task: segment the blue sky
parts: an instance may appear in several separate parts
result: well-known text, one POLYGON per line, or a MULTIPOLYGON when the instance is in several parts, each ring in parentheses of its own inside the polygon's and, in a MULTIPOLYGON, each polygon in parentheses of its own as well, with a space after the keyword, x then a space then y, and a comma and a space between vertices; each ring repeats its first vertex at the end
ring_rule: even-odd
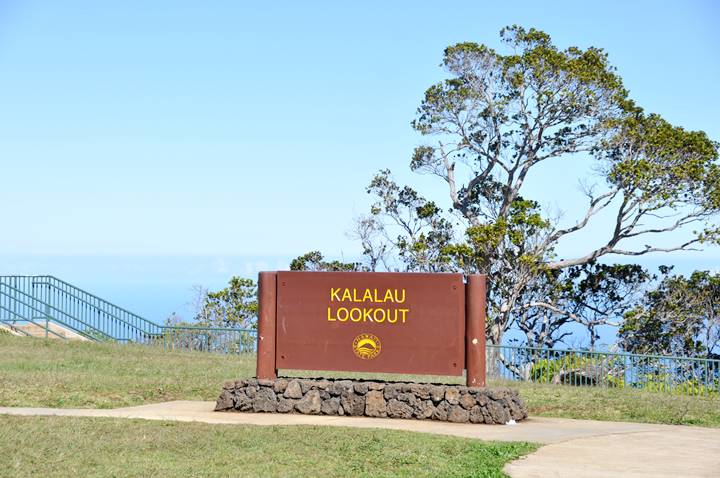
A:
MULTIPOLYGON (((413 147, 423 140, 408 126, 426 88, 444 77, 439 65, 444 47, 464 40, 499 46, 498 30, 512 23, 546 30, 558 46, 604 47, 639 105, 689 129, 702 129, 719 141, 720 4, 709 1, 661 2, 360 2, 139 2, 53 2, 0 0, 0 200, 3 232, 0 236, 0 272, 48 272, 95 284, 141 277, 158 282, 221 284, 234 273, 251 275, 257 267, 274 266, 313 248, 334 256, 355 257, 360 247, 345 235, 356 215, 365 211, 370 200, 363 190, 376 169, 390 167, 401 181, 412 181, 430 195, 443 194, 437 182, 410 174, 407 166, 413 147), (178 263, 196 261, 209 272, 191 274, 178 263), (83 267, 61 257, 92 256, 83 267), (108 261, 126 268, 127 274, 113 273, 108 261)), ((578 194, 575 182, 558 187, 568 168, 562 166, 543 169, 529 185, 539 198, 572 213, 578 194)), ((677 257, 691 267, 716 268, 720 254, 715 250, 677 257)), ((577 242, 562 245, 567 255, 586 246, 577 242)))

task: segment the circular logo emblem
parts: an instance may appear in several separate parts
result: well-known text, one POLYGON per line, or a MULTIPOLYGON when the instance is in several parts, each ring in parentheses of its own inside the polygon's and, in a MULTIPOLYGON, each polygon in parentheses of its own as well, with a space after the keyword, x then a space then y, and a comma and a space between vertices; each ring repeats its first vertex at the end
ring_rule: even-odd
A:
POLYGON ((381 350, 381 343, 379 338, 372 334, 359 334, 354 340, 352 345, 354 353, 361 359, 366 360, 373 359, 378 356, 381 350))

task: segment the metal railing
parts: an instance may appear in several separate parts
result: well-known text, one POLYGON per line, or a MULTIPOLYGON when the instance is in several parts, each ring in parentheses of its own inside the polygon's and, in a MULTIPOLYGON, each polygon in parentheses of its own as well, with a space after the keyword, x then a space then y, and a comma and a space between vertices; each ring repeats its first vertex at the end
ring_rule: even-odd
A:
POLYGON ((686 357, 572 350, 549 349, 521 346, 487 345, 487 375, 489 379, 533 382, 543 384, 633 389, 637 389, 696 396, 720 396, 720 360, 686 357))
POLYGON ((68 283, 51 276, 0 276, 0 322, 12 325, 20 323, 29 323, 45 328, 47 334, 57 335, 48 326, 48 322, 54 322, 89 339, 146 342, 162 332, 162 327, 152 322, 68 283))
POLYGON ((87 339, 115 341, 123 343, 129 342, 161 346, 168 350, 190 350, 233 354, 256 351, 256 331, 231 328, 199 326, 162 326, 155 323, 66 282, 51 276, 0 276, 0 322, 25 335, 31 335, 22 327, 30 323, 44 330, 45 337, 67 338, 54 330, 51 325, 56 324, 87 339))
POLYGON ((166 350, 178 350, 211 352, 229 354, 251 353, 256 351, 257 334, 255 330, 247 329, 195 326, 167 326, 162 328, 162 333, 154 338, 154 345, 162 346, 166 350))

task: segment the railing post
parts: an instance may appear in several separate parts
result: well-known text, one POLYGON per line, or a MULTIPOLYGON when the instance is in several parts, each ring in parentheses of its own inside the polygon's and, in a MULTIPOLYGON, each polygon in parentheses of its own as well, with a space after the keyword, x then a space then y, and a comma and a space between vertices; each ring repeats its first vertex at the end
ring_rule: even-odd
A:
POLYGON ((46 340, 48 338, 49 330, 49 320, 50 308, 49 304, 50 300, 50 291, 49 287, 46 288, 45 301, 45 336, 46 340))
POLYGON ((485 387, 486 381, 486 276, 482 275, 468 275, 466 286, 466 325, 465 329, 466 363, 466 385, 472 387, 485 387))
POLYGON ((256 372, 257 378, 269 379, 273 379, 277 378, 276 362, 276 312, 277 272, 260 272, 258 280, 258 296, 259 302, 258 306, 257 361, 257 365, 256 372))

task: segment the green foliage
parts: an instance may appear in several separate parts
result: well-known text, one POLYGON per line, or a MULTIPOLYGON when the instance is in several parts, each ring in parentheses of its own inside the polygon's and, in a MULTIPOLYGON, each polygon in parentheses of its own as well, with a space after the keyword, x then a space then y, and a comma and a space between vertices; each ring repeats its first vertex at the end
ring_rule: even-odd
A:
POLYGON ((625 386, 623 377, 614 375, 617 370, 614 360, 606 357, 572 353, 568 353, 556 358, 545 358, 534 361, 530 371, 530 378, 533 382, 542 383, 555 383, 559 384, 615 387, 621 388, 625 386))
POLYGON ((345 263, 338 261, 325 261, 322 254, 318 251, 311 251, 292 260, 289 268, 294 271, 360 271, 364 269, 360 263, 345 263))
POLYGON ((501 259, 514 263, 526 269, 540 271, 543 256, 527 247, 532 240, 550 227, 549 221, 543 219, 539 211, 539 204, 534 201, 518 198, 512 202, 506 217, 501 217, 494 221, 470 226, 465 230, 466 242, 460 245, 450 244, 445 249, 447 255, 451 258, 455 268, 463 269, 460 264, 473 264, 480 270, 492 270, 494 263, 501 259))
POLYGON ((254 352, 257 340, 255 332, 250 329, 239 329, 233 324, 227 330, 222 324, 216 325, 194 322, 190 323, 184 321, 174 313, 166 321, 162 333, 152 337, 153 343, 158 346, 170 350, 180 350, 214 352, 229 354, 236 354, 254 352))
POLYGON ((258 308, 257 297, 257 283, 250 279, 231 277, 228 287, 216 292, 207 292, 196 319, 195 325, 204 325, 222 327, 231 327, 245 329, 256 328, 258 308))
POLYGON ((601 325, 611 323, 611 319, 620 320, 624 314, 636 304, 641 292, 654 277, 639 265, 631 264, 603 264, 592 262, 568 268, 561 271, 549 271, 545 273, 546 286, 542 288, 553 303, 559 305, 568 315, 566 319, 556 318, 554 326, 562 325, 563 320, 575 322, 584 325, 589 334, 589 345, 592 350, 599 338, 597 327, 601 325))
MULTIPOLYGON (((693 191, 697 194, 687 199, 703 204, 708 199, 703 192, 704 188, 717 189, 716 176, 710 173, 717 168, 715 161, 718 157, 717 144, 709 140, 703 131, 687 131, 680 127, 673 126, 657 114, 645 115, 639 112, 617 120, 616 136, 607 142, 605 152, 612 161, 612 167, 608 176, 609 180, 629 189, 637 189, 649 198, 655 196, 663 200, 671 199, 693 191), (636 151, 631 155, 626 154, 630 147, 636 151)), ((706 205, 717 207, 710 202, 706 205)))
POLYGON ((646 374, 639 378, 637 386, 647 391, 653 392, 668 393, 681 396, 704 397, 716 397, 720 396, 720 381, 716 380, 715 383, 706 384, 696 379, 690 379, 678 382, 669 374, 646 374))
POLYGON ((650 274, 640 266, 635 264, 599 264, 593 262, 568 269, 565 285, 567 289, 572 288, 572 293, 576 296, 575 301, 579 302, 599 296, 606 298, 614 303, 620 302, 628 295, 628 290, 620 286, 629 284, 631 288, 644 283, 653 278, 650 274))
MULTIPOLYGON (((394 181, 389 170, 382 170, 374 177, 368 187, 367 192, 376 195, 379 200, 371 205, 371 216, 375 224, 381 224, 380 217, 388 217, 406 233, 398 235, 394 243, 397 253, 406 266, 406 270, 437 272, 451 270, 451 247, 452 225, 450 221, 443 217, 443 212, 433 201, 428 201, 412 188, 407 186, 401 188, 394 181)), ((383 231, 381 226, 377 232, 383 231)))
POLYGON ((720 378, 714 380, 702 381, 697 378, 690 378, 696 373, 705 373, 702 366, 693 365, 697 370, 687 367, 691 365, 681 361, 665 363, 654 358, 640 359, 636 358, 634 366, 639 368, 643 366, 642 360, 648 360, 646 367, 655 370, 631 377, 631 383, 625 380, 625 363, 622 359, 593 354, 567 353, 557 357, 534 360, 530 370, 529 379, 536 383, 573 385, 574 386, 592 386, 641 389, 648 392, 668 393, 683 396, 695 396, 716 397, 720 396, 720 378))
POLYGON ((669 269, 664 267, 665 276, 657 287, 647 292, 640 304, 625 314, 623 323, 619 331, 620 343, 625 350, 636 353, 677 355, 709 358, 720 357, 720 274, 712 274, 708 271, 695 271, 688 277, 677 275, 669 275, 669 269))

